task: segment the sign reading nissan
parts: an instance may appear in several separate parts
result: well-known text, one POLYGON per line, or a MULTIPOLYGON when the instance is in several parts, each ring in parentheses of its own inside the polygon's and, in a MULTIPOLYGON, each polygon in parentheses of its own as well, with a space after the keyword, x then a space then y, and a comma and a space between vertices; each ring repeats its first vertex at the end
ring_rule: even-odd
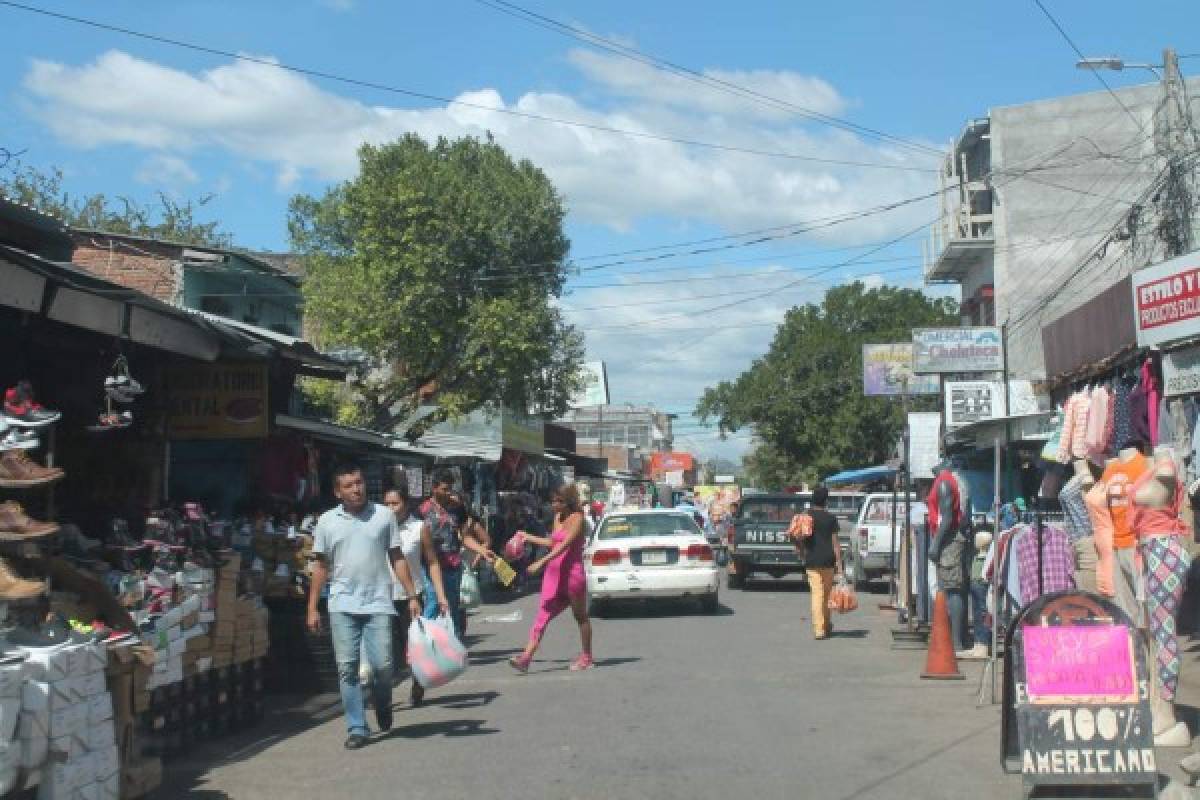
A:
POLYGON ((913 329, 914 372, 918 374, 949 373, 999 372, 1004 370, 1004 357, 1001 329, 997 327, 965 327, 961 328, 935 328, 913 329))

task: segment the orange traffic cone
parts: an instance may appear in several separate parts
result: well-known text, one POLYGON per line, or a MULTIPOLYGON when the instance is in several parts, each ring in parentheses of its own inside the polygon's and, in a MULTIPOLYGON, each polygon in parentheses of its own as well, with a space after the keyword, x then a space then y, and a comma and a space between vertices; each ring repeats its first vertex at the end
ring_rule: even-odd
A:
POLYGON ((951 639, 951 627, 946 598, 943 592, 939 591, 935 600, 925 671, 919 676, 923 679, 948 680, 960 680, 966 677, 958 671, 955 652, 951 639))

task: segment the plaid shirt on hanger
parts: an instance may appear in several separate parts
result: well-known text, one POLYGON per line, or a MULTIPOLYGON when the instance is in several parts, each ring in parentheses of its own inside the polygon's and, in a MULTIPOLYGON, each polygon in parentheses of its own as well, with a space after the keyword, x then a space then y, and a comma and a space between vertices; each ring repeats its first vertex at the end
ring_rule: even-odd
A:
MULTIPOLYGON (((1044 526, 1042 537, 1042 594, 1075 588, 1074 575, 1074 550, 1066 531, 1056 526, 1044 526)), ((1027 605, 1039 597, 1038 568, 1038 535, 1035 527, 1017 540, 1015 554, 1018 565, 1022 605, 1027 605)))

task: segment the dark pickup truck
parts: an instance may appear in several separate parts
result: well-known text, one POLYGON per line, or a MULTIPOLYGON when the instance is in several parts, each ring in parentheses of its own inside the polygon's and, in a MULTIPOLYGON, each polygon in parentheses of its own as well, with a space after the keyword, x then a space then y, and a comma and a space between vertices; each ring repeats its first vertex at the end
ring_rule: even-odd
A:
MULTIPOLYGON (((743 588, 747 579, 755 572, 765 573, 778 578, 790 574, 803 573, 805 565, 787 534, 793 516, 805 510, 811 503, 811 493, 793 494, 760 494, 743 496, 734 525, 733 536, 730 545, 727 586, 732 589, 743 588)), ((861 495, 847 492, 830 494, 829 511, 839 518, 841 532, 839 537, 843 552, 861 501, 861 495)))

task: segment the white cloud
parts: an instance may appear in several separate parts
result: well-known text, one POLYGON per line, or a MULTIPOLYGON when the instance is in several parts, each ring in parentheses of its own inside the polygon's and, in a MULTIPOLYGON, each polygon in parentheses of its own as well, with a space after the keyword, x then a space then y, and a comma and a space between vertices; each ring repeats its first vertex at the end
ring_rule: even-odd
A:
MULTIPOLYGON (((621 231, 644 219, 667 220, 683 231, 694 223, 737 231, 832 217, 930 192, 936 183, 929 173, 862 169, 702 148, 511 116, 488 109, 505 109, 664 136, 720 143, 740 148, 928 168, 937 162, 729 95, 610 56, 573 51, 569 59, 587 81, 588 102, 560 93, 533 90, 508 100, 494 88, 480 86, 455 98, 467 105, 412 108, 363 102, 269 65, 238 61, 194 74, 112 50, 81 66, 35 60, 24 78, 24 101, 60 141, 87 150, 122 144, 180 160, 193 153, 226 153, 252 173, 261 167, 273 171, 277 190, 290 191, 302 180, 334 181, 352 177, 357 167, 356 149, 364 142, 382 143, 412 131, 427 139, 491 133, 500 144, 544 169, 565 197, 573 220, 596 223, 621 231)), ((822 289, 802 286, 711 314, 702 310, 722 302, 694 295, 722 293, 721 282, 686 283, 582 292, 564 299, 567 307, 619 306, 568 314, 587 334, 590 357, 608 360, 615 399, 686 411, 705 387, 736 376, 768 348, 776 324, 790 306, 819 297, 822 289), (662 299, 665 305, 627 305, 645 299, 662 299), (679 319, 657 320, 678 311, 691 315, 679 319)), ((782 71, 708 71, 712 75, 823 113, 840 114, 848 103, 821 78, 782 71)), ((806 237, 838 245, 877 241, 911 230, 936 215, 934 201, 812 232, 806 237)), ((747 436, 724 444, 693 428, 688 434, 723 456, 735 456, 749 445, 747 436)), ((734 289, 778 286, 787 280, 768 275, 734 289)), ((829 280, 847 280, 848 274, 830 275, 829 280)))
MULTIPOLYGON (((646 217, 675 217, 736 230, 769 226, 851 212, 930 191, 934 182, 928 173, 859 169, 685 146, 675 143, 628 137, 496 113, 488 108, 501 108, 660 135, 710 141, 743 148, 814 155, 824 158, 930 167, 930 160, 793 118, 766 120, 746 108, 742 99, 662 80, 657 88, 643 88, 629 106, 618 102, 635 91, 625 62, 614 57, 572 56, 604 92, 621 91, 614 108, 601 110, 562 94, 530 91, 509 102, 491 87, 462 93, 455 99, 485 108, 457 105, 421 109, 369 104, 327 90, 304 77, 266 65, 240 61, 193 74, 112 50, 79 67, 38 59, 23 79, 27 98, 35 113, 61 141, 85 149, 121 144, 180 155, 214 149, 274 168, 280 189, 289 189, 300 179, 336 180, 351 177, 357 165, 356 148, 363 142, 385 142, 411 131, 425 137, 493 134, 500 144, 543 167, 566 197, 573 217, 621 230, 646 217)), ((784 72, 728 74, 809 106, 835 110, 845 104, 833 89, 819 79, 784 72)), ((844 241, 890 234, 932 214, 933 203, 814 233, 814 237, 844 241)))
POLYGON ((745 115, 780 120, 794 116, 797 108, 828 115, 840 115, 848 105, 832 85, 819 78, 786 71, 762 70, 737 71, 727 70, 704 70, 701 74, 711 81, 707 85, 701 78, 666 72, 647 64, 612 54, 604 54, 583 48, 570 51, 569 60, 588 78, 620 95, 693 111, 745 115), (713 86, 711 82, 720 82, 724 89, 713 86))
POLYGON ((199 177, 185 159, 176 156, 159 153, 150 156, 142 163, 135 174, 135 179, 139 182, 158 189, 173 190, 198 182, 199 177))

